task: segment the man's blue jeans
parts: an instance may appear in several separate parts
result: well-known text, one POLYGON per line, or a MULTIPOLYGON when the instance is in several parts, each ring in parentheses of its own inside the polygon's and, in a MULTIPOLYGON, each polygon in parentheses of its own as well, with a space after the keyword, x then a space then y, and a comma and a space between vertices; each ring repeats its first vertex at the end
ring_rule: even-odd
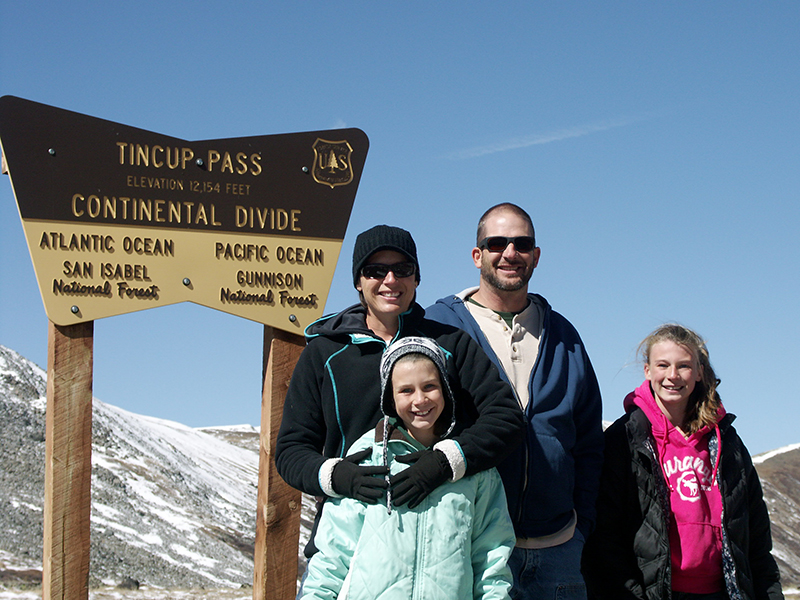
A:
POLYGON ((543 549, 532 549, 514 548, 508 564, 513 576, 513 588, 510 593, 512 600, 586 600, 586 589, 580 570, 581 555, 585 540, 577 529, 572 539, 562 545, 543 549))

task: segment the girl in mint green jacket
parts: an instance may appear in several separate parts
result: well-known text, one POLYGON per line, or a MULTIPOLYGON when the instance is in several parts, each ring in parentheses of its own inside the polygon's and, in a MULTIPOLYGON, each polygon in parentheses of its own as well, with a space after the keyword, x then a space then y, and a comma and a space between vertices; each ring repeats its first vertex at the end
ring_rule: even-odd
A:
MULTIPOLYGON (((333 498, 325 503, 315 539, 318 552, 310 559, 307 574, 298 597, 304 600, 374 600, 383 599, 466 600, 507 600, 511 584, 511 573, 505 565, 516 541, 501 480, 496 470, 490 469, 435 488, 417 507, 392 506, 392 489, 388 491, 384 503, 369 504, 350 498, 333 498)), ((390 476, 403 471, 425 449, 449 435, 454 425, 454 401, 447 378, 443 350, 430 338, 405 337, 392 344, 386 351, 381 362, 382 410, 386 416, 375 428, 362 436, 349 450, 347 460, 366 465, 389 466, 390 476)))

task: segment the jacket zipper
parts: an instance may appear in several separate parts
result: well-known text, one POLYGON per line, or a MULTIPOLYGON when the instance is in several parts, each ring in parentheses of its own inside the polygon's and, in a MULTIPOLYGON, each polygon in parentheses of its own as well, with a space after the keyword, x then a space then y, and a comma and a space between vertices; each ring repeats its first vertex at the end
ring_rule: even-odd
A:
MULTIPOLYGON (((426 600, 419 584, 423 579, 419 576, 425 565, 425 557, 426 555, 428 534, 426 525, 428 510, 421 509, 418 513, 417 525, 416 528, 417 550, 415 558, 411 598, 415 600, 426 600), (421 539, 424 543, 418 543, 421 539)), ((423 504, 427 505, 429 499, 425 499, 423 504)))

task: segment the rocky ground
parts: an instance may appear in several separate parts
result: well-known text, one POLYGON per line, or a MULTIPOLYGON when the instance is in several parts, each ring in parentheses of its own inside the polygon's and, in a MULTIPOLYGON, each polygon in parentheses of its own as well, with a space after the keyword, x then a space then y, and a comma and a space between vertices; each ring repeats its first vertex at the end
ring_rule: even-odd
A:
MULTIPOLYGON (((251 600, 253 595, 252 589, 228 590, 167 590, 154 588, 150 589, 128 590, 113 588, 103 588, 89 591, 89 600, 251 600)), ((42 596, 41 588, 36 590, 0 590, 0 600, 40 600, 42 596)))
MULTIPOLYGON (((228 590, 175 590, 153 589, 125 590, 114 588, 104 588, 89 591, 89 600, 250 600, 252 596, 252 589, 228 590)), ((0 600, 38 600, 42 598, 41 590, 0 590, 0 600)), ((784 591, 786 600, 800 600, 800 590, 784 591)))

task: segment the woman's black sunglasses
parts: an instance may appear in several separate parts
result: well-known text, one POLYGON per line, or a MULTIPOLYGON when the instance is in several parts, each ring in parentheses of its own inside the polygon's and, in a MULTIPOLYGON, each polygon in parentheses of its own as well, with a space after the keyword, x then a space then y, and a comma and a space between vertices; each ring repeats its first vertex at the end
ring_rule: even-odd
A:
POLYGON ((515 248, 518 252, 525 253, 529 252, 535 247, 535 241, 533 237, 529 236, 508 237, 500 236, 491 236, 483 239, 478 243, 478 247, 482 249, 486 249, 492 252, 503 252, 510 243, 513 243, 515 248))
POLYGON ((390 270, 396 278, 402 278, 409 277, 415 274, 416 270, 415 264, 411 262, 401 262, 393 264, 383 264, 377 263, 364 265, 361 270, 362 275, 369 279, 384 279, 390 270))

